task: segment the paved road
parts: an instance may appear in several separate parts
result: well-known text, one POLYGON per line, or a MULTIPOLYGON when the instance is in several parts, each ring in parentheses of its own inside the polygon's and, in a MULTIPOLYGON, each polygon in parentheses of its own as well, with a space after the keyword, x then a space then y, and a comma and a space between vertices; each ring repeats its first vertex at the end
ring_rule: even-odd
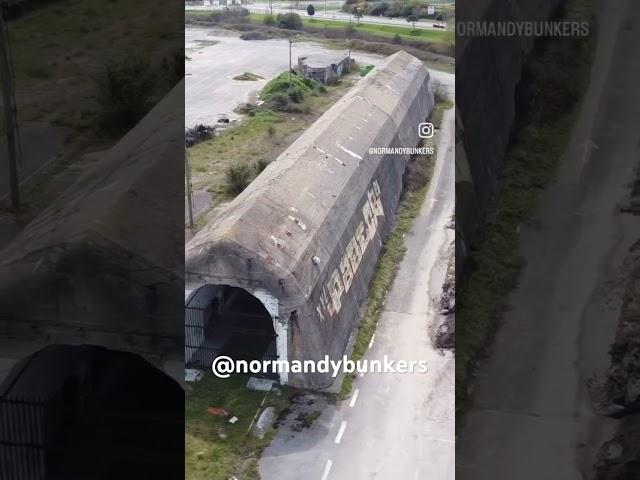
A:
POLYGON ((620 293, 614 281, 622 260, 631 243, 640 237, 637 218, 618 214, 617 207, 623 203, 640 156, 640 130, 637 125, 640 108, 640 56, 629 54, 629 46, 640 43, 640 2, 629 0, 610 0, 599 14, 599 43, 589 91, 554 183, 543 193, 536 228, 522 228, 523 250, 528 263, 514 292, 491 356, 477 378, 475 403, 458 438, 457 471, 459 480, 492 480, 591 479, 595 452, 614 426, 612 421, 595 415, 586 382, 595 374, 602 376, 609 364, 608 349, 613 340, 620 307, 620 293))
MULTIPOLYGON (((364 16, 360 19, 360 23, 369 24, 393 25, 410 29, 412 27, 405 19, 370 16, 364 16)), ((268 3, 257 3, 243 6, 251 12, 263 14, 273 12, 273 15, 290 13, 292 11, 289 7, 273 5, 271 10, 268 3)), ((351 21, 355 23, 356 21, 355 17, 346 12, 332 11, 328 11, 325 15, 320 6, 318 6, 316 12, 313 16, 314 19, 326 19, 347 22, 351 21)), ((415 29, 431 29, 444 31, 447 29, 434 27, 435 22, 426 20, 420 20, 415 23, 415 29)), ((210 11, 224 9, 228 6, 185 6, 185 11, 210 11)), ((304 18, 308 17, 306 10, 302 10, 292 10, 304 18)))
MULTIPOLYGON (((352 397, 338 406, 327 406, 311 428, 295 435, 281 428, 272 443, 263 453, 259 467, 263 480, 330 480, 401 479, 424 480, 448 480, 454 478, 454 359, 452 353, 440 353, 433 348, 428 335, 428 327, 437 318, 431 298, 440 293, 446 269, 447 250, 454 238, 453 230, 445 228, 454 210, 454 110, 448 110, 438 137, 438 157, 434 179, 418 217, 406 240, 407 251, 387 300, 373 343, 365 358, 381 360, 386 353, 390 358, 411 360, 426 359, 430 365, 428 374, 368 374, 355 380, 352 397)), ((442 74, 441 80, 446 80, 451 93, 453 86, 453 75, 442 74)))

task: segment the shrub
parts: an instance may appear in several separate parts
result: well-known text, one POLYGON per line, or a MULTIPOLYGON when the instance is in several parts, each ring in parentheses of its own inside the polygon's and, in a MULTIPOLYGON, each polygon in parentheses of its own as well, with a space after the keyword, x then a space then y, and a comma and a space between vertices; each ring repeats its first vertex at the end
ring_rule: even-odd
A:
POLYGON ((274 16, 271 14, 266 14, 263 20, 264 25, 272 26, 276 24, 276 20, 274 16))
POLYGON ((251 170, 249 166, 245 164, 239 164, 237 165, 233 165, 229 167, 226 173, 227 185, 227 192, 236 195, 242 192, 249 184, 251 180, 251 170))
POLYGON ((384 15, 389 8, 389 4, 385 2, 380 2, 382 3, 377 4, 370 9, 368 13, 369 15, 376 16, 380 16, 384 15))
POLYGON ((394 44, 402 44, 402 37, 397 33, 396 33, 393 38, 392 41, 394 44))
POLYGON ((289 98, 295 103, 301 103, 303 99, 303 95, 300 90, 296 88, 292 88, 289 92, 289 98))
POLYGON ((102 76, 97 80, 98 86, 98 101, 102 109, 100 123, 103 128, 117 132, 124 132, 133 127, 150 109, 152 105, 151 99, 156 83, 156 76, 148 62, 138 59, 130 59, 118 64, 111 63, 106 66, 102 76))
POLYGON ((313 5, 311 4, 310 3, 307 7, 307 13, 309 16, 313 16, 315 13, 315 9, 313 5))
POLYGON ((398 17, 402 15, 403 9, 404 7, 402 3, 398 1, 394 1, 389 8, 385 11, 386 16, 391 17, 391 18, 398 17))
POLYGON ((282 111, 287 111, 289 104, 289 99, 288 94, 280 92, 282 93, 277 93, 270 97, 270 102, 274 109, 282 111))
POLYGON ((260 174, 269 164, 270 163, 268 160, 264 159, 259 159, 256 163, 255 165, 256 175, 260 174))
POLYGON ((302 30, 302 23, 301 19, 299 15, 295 13, 287 13, 285 14, 278 14, 276 18, 277 18, 277 23, 279 28, 294 30, 302 30))

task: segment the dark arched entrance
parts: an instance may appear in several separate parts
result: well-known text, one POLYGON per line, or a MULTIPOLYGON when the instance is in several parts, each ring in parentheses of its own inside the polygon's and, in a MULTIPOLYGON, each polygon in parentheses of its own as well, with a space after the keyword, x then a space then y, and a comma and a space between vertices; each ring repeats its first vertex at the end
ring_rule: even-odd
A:
POLYGON ((210 368, 214 358, 222 355, 239 360, 277 359, 276 335, 272 316, 260 300, 243 288, 226 285, 213 285, 209 284, 199 288, 189 299, 185 307, 185 353, 187 366, 194 368, 210 368))

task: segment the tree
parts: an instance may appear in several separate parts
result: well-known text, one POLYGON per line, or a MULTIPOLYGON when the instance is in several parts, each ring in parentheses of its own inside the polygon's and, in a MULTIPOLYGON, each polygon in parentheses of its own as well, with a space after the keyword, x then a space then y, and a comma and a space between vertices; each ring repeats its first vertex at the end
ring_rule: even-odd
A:
POLYGON ((413 14, 409 15, 406 17, 407 22, 411 22, 414 30, 415 30, 415 22, 419 20, 419 18, 417 15, 413 14))
POLYGON ((313 5, 311 4, 310 3, 307 7, 307 12, 309 16, 313 16, 315 13, 315 9, 313 5))

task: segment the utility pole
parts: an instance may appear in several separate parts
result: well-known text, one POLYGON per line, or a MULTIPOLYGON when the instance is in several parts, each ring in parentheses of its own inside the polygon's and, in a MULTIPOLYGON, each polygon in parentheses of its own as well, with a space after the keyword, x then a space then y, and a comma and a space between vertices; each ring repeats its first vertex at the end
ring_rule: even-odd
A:
POLYGON ((289 88, 290 92, 292 88, 292 39, 290 35, 289 37, 289 88))
POLYGON ((187 149, 185 144, 185 171, 186 189, 188 206, 189 218, 189 226, 192 230, 194 228, 193 211, 193 201, 191 180, 190 165, 187 149))
POLYGON ((5 7, 2 3, 0 6, 0 80, 2 84, 5 123, 8 153, 10 191, 12 208, 17 211, 20 207, 19 181, 18 178, 18 155, 16 113, 11 57, 8 30, 5 20, 5 7))

